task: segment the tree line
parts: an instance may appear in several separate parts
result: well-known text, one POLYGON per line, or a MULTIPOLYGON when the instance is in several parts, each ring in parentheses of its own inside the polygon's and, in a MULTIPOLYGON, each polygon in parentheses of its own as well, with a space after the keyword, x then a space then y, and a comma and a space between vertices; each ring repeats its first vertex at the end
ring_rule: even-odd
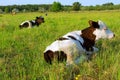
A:
POLYGON ((31 4, 23 5, 12 5, 4 6, 0 6, 0 13, 5 13, 20 12, 49 12, 53 11, 51 12, 66 11, 83 11, 90 10, 88 11, 95 10, 119 10, 120 8, 120 4, 116 5, 115 6, 112 2, 103 4, 102 5, 90 6, 82 6, 81 3, 77 2, 74 2, 73 5, 63 5, 59 2, 53 2, 53 4, 48 4, 34 5, 36 4, 32 5, 31 4))

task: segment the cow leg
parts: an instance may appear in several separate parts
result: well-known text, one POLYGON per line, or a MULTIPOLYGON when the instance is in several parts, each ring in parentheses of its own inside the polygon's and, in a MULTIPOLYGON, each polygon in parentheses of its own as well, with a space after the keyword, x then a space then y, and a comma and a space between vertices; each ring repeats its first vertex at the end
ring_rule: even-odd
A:
POLYGON ((73 55, 69 54, 69 56, 67 53, 67 65, 73 64, 74 63, 73 60, 73 55))

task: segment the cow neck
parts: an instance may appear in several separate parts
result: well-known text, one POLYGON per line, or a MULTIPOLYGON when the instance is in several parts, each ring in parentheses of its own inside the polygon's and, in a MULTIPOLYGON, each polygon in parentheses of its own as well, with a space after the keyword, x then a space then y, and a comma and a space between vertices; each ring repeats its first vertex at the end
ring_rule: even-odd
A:
POLYGON ((82 31, 81 37, 82 37, 84 41, 83 45, 86 50, 89 51, 93 51, 93 47, 95 43, 95 40, 96 36, 92 33, 96 30, 95 29, 94 27, 89 27, 83 30, 82 31))

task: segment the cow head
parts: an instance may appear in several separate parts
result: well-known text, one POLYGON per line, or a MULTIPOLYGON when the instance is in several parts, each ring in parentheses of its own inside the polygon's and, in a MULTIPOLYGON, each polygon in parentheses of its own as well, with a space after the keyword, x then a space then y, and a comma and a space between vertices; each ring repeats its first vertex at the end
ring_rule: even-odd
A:
POLYGON ((45 22, 44 19, 44 17, 40 16, 41 17, 36 17, 35 21, 37 24, 38 25, 45 22))
POLYGON ((109 29, 105 23, 101 21, 100 20, 96 22, 91 20, 89 21, 90 27, 94 27, 95 29, 93 33, 96 37, 95 40, 97 40, 101 38, 105 38, 109 39, 114 37, 115 36, 113 32, 109 29))

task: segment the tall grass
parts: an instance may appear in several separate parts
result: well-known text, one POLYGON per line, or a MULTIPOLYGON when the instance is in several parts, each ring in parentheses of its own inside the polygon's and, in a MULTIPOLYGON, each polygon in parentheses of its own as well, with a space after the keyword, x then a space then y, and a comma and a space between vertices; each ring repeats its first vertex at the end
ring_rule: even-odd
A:
POLYGON ((76 80, 74 79, 83 80, 120 80, 120 33, 119 35, 120 27, 120 15, 120 11, 96 11, 88 12, 90 11, 85 11, 83 12, 74 12, 66 13, 68 12, 52 13, 48 13, 48 17, 47 15, 46 17, 44 13, 19 13, 15 15, 5 14, 0 14, 0 65, 0 80, 76 80), (100 20, 104 21, 115 34, 117 36, 113 39, 109 40, 101 40, 97 42, 97 46, 99 49, 95 56, 93 56, 92 60, 88 62, 84 62, 78 65, 77 65, 70 67, 66 67, 65 62, 59 64, 57 63, 52 64, 54 65, 50 65, 45 62, 43 57, 43 53, 46 47, 47 46, 59 37, 71 31, 84 29, 85 28, 89 26, 88 24, 88 20, 96 20, 94 21, 100 20), (30 29, 24 29, 20 30, 18 26, 22 21, 34 19, 36 16, 40 16, 41 15, 45 17, 45 23, 42 24, 38 27, 37 27, 30 29))

